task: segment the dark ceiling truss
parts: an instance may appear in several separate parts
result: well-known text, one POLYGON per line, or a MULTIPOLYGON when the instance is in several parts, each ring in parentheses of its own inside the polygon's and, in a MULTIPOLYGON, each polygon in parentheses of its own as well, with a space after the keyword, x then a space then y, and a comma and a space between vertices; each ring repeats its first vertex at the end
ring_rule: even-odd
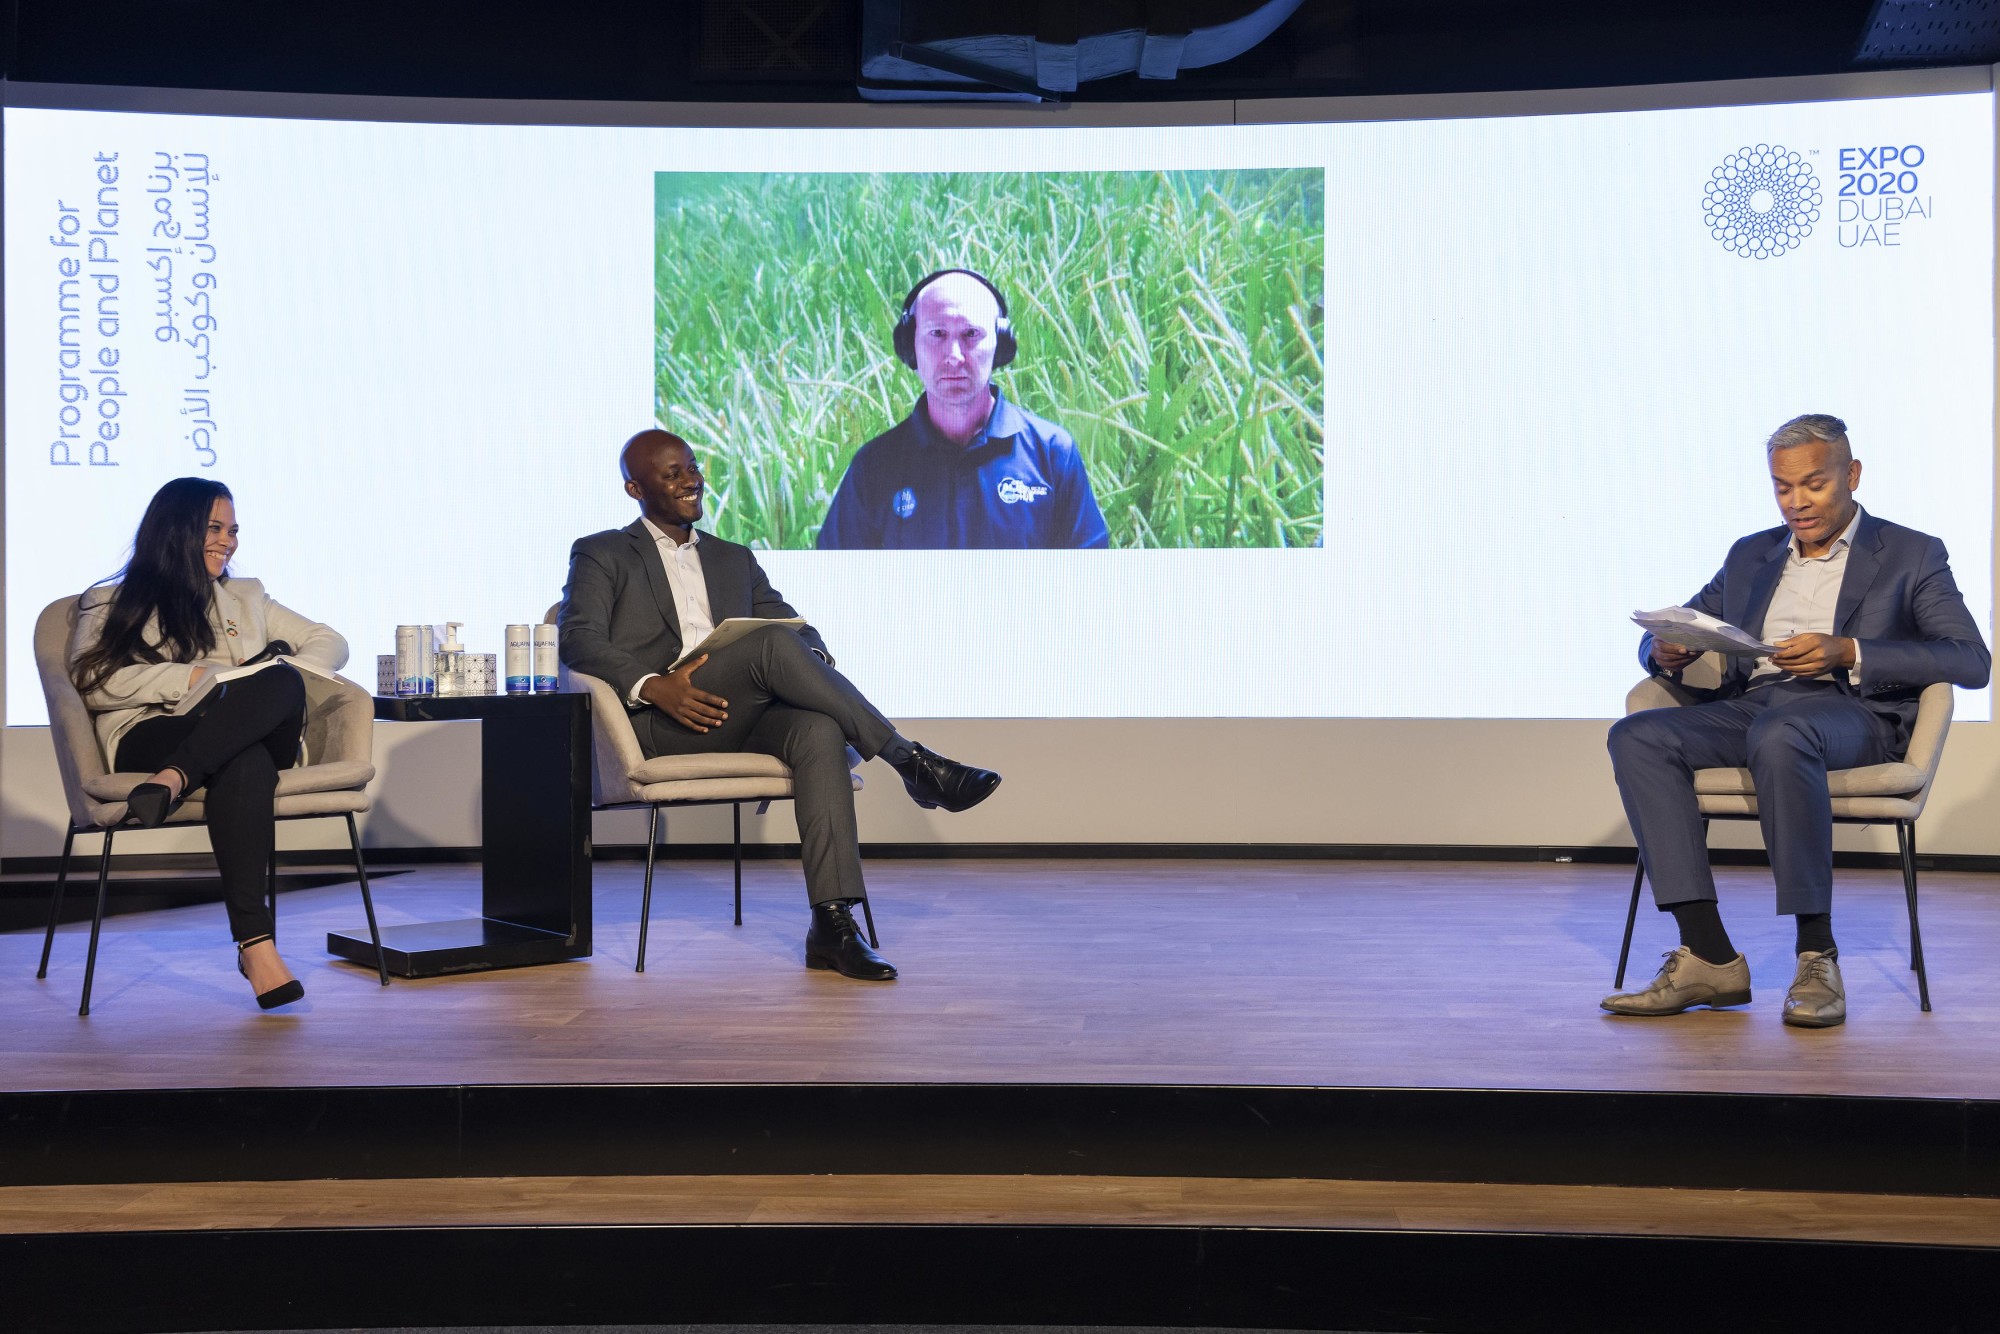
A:
POLYGON ((250 0, 0 0, 0 63, 12 81, 378 95, 638 101, 856 102, 871 84, 927 95, 1118 101, 1444 93, 1676 83, 2000 61, 2000 0, 1276 0, 989 0, 982 6, 921 0, 586 0, 560 7, 537 0, 346 0, 335 6, 250 0), (1275 17, 1273 28, 1231 54, 1207 38, 1275 17))

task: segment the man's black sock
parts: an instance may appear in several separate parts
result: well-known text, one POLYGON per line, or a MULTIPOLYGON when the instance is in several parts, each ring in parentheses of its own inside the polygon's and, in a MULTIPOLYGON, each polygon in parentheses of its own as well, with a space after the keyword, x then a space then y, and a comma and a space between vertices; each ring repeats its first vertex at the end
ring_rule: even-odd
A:
POLYGON ((1682 944, 1698 957, 1709 963, 1718 965, 1727 964, 1736 958, 1738 953, 1727 935, 1715 900, 1693 900, 1671 905, 1670 909, 1678 926, 1682 944))
POLYGON ((879 756, 893 767, 900 769, 914 759, 915 749, 914 745, 899 734, 895 734, 880 750, 879 756))
POLYGON ((1796 914, 1796 953, 1816 952, 1829 955, 1837 955, 1837 948, 1831 928, 1830 913, 1796 914))

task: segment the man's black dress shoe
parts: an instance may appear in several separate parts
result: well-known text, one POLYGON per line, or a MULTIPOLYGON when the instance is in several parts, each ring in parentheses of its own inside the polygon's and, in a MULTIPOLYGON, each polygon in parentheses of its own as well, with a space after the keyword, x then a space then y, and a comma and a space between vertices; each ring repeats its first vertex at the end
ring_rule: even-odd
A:
POLYGON ((813 904, 811 925, 806 938, 805 961, 809 969, 836 970, 845 976, 862 980, 891 980, 897 977, 897 970, 870 947, 860 933, 847 901, 813 904))
POLYGON ((942 808, 952 813, 967 810, 990 796, 1001 782, 1001 776, 995 772, 950 760, 912 742, 912 756, 899 768, 911 799, 919 806, 927 809, 942 808))

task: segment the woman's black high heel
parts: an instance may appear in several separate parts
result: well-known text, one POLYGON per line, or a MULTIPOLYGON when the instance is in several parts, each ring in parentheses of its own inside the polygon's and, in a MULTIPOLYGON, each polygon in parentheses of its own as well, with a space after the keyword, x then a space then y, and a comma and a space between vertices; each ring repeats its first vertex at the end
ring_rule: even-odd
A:
POLYGON ((166 785, 148 781, 133 788, 126 798, 129 819, 142 828, 157 828, 177 811, 184 802, 188 789, 184 776, 183 788, 179 794, 173 793, 166 785))
MULTIPOLYGON (((256 1001, 261 1009, 268 1010, 280 1007, 303 999, 305 992, 302 982, 294 979, 268 991, 256 994, 256 1001)), ((237 943, 239 972, 247 979, 248 975, 242 957, 242 952, 246 947, 274 940, 272 935, 266 934, 237 943)))

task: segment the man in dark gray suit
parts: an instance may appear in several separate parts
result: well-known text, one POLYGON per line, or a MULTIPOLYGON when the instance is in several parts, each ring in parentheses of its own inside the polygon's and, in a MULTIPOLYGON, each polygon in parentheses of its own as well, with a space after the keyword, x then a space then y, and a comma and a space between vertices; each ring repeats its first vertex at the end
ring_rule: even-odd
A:
POLYGON ((897 971, 866 944, 850 912, 863 893, 848 746, 865 758, 882 757, 901 773, 911 798, 923 806, 961 812, 983 800, 1000 784, 999 774, 950 761, 908 740, 833 666, 833 658, 817 630, 766 627, 715 652, 674 664, 728 617, 791 618, 798 615, 769 583, 750 549, 693 529, 703 511, 703 479, 688 443, 660 429, 633 436, 620 455, 625 490, 642 508, 639 521, 575 541, 559 619, 561 658, 571 668, 607 681, 626 701, 640 746, 650 756, 745 750, 775 756, 790 765, 812 921, 806 940, 806 965, 869 980, 893 979, 897 971))
MULTIPOLYGON (((1853 498, 1862 474, 1840 419, 1815 413, 1785 423, 1766 442, 1769 471, 1783 526, 1737 540, 1717 575, 1687 605, 1758 635, 1777 650, 1766 658, 1731 657, 1720 685, 1692 705, 1635 712, 1611 727, 1609 747, 1619 789, 1658 908, 1675 915, 1682 943, 1648 987, 1604 998, 1602 1007, 1617 1014, 1654 1016, 1750 1001, 1750 969, 1722 927, 1693 781, 1697 768, 1749 768, 1777 890, 1777 912, 1795 915, 1797 968, 1782 1017, 1793 1027, 1828 1027, 1844 1022, 1847 1010, 1831 925, 1832 817, 1827 771, 1886 763, 1904 754, 1922 688, 1941 681, 1976 690, 1988 683, 1991 655, 1955 584, 1942 541, 1864 513, 1853 498)), ((1700 653, 1646 635, 1638 652, 1647 671, 1677 680, 1700 653)))

